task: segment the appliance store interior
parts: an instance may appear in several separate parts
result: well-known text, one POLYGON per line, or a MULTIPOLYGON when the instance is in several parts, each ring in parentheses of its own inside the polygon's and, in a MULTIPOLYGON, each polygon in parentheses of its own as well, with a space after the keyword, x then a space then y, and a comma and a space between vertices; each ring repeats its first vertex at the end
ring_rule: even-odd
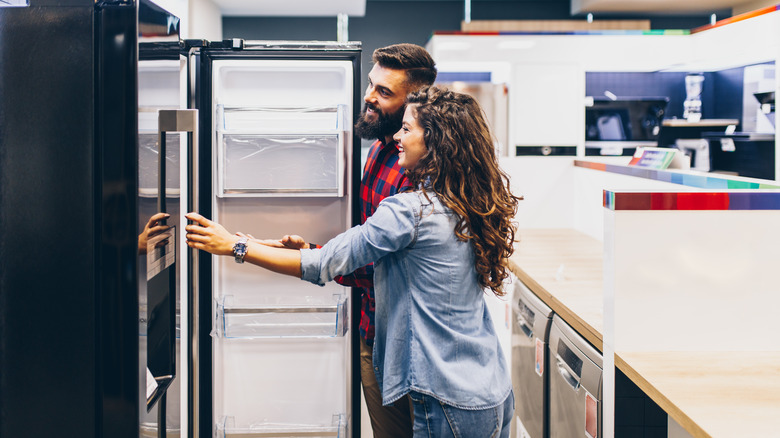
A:
POLYGON ((0 437, 374 437, 361 385, 358 342, 360 299, 355 290, 333 283, 319 287, 188 249, 184 213, 197 210, 232 229, 271 239, 295 233, 322 244, 358 222, 359 183, 371 143, 352 132, 362 109, 374 49, 400 42, 424 46, 437 65, 437 85, 475 97, 485 112, 500 167, 520 201, 516 213, 517 234, 502 297, 484 294, 513 388, 515 407, 508 436, 515 438, 780 438, 780 284, 774 276, 780 259, 780 144, 776 136, 775 95, 780 89, 776 66, 780 56, 780 4, 775 0, 337 0, 128 0, 102 3, 79 0, 0 0, 0 377, 0 437), (136 243, 162 211, 170 217, 166 239, 136 243), (126 33, 105 37, 124 9, 129 9, 126 33), (127 105, 124 123, 110 106, 127 105), (126 141, 124 156, 106 151, 126 141))

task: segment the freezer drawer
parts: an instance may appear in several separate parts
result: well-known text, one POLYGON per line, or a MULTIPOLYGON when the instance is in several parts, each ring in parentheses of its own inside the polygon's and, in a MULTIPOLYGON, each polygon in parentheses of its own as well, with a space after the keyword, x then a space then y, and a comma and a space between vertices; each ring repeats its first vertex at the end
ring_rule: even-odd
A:
POLYGON ((552 310, 544 303, 520 281, 515 279, 512 325, 512 369, 511 373, 515 398, 516 416, 510 436, 521 438, 542 438, 547 435, 548 399, 548 382, 549 370, 547 349, 548 337, 553 314, 552 310))
POLYGON ((549 393, 550 401, 550 438, 570 438, 581 437, 600 438, 602 434, 602 376, 603 364, 602 355, 557 315, 554 315, 550 333, 549 349, 550 365, 549 393))

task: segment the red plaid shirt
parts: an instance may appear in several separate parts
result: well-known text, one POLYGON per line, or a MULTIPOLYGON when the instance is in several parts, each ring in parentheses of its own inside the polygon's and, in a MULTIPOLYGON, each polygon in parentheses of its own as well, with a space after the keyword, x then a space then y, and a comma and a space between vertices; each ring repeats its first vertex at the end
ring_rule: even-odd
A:
MULTIPOLYGON (((386 145, 378 139, 370 147, 363 173, 360 190, 361 218, 361 224, 375 212, 380 202, 384 199, 412 186, 398 163, 398 150, 395 140, 386 145)), ((375 304, 373 284, 373 263, 357 270, 351 274, 335 278, 336 282, 345 286, 361 288, 361 312, 359 328, 361 336, 366 340, 367 345, 372 345, 374 337, 374 324, 375 304)))

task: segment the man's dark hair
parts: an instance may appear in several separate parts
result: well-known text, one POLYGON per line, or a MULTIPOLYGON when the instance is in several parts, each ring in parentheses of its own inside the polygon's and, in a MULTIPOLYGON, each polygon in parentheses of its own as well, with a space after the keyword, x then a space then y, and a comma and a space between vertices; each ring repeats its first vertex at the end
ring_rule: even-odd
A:
POLYGON ((384 68, 399 70, 405 70, 408 85, 414 89, 418 89, 424 86, 429 86, 433 84, 436 78, 437 74, 435 63, 430 55, 424 48, 414 44, 404 43, 400 43, 377 49, 373 53, 372 60, 384 68))

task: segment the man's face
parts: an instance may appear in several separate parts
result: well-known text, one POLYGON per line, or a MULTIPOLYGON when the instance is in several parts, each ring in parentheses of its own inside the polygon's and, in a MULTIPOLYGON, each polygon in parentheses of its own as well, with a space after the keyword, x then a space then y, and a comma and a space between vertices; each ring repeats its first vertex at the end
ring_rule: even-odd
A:
POLYGON ((356 134, 365 139, 376 139, 385 140, 389 138, 400 129, 403 116, 403 109, 406 96, 410 90, 406 83, 406 75, 403 70, 389 69, 375 64, 368 76, 368 85, 364 98, 365 106, 355 126, 356 134))

